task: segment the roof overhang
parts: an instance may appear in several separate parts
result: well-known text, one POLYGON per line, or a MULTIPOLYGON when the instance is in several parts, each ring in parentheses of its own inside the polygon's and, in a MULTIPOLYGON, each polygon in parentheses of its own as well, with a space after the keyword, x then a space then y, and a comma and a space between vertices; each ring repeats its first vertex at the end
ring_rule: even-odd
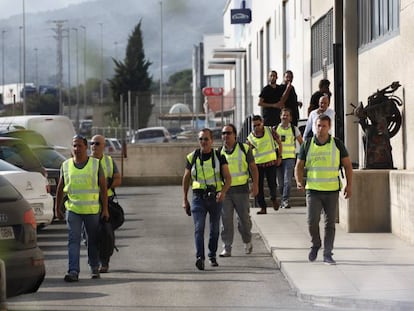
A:
POLYGON ((219 48, 213 50, 213 58, 240 58, 244 57, 246 53, 246 49, 242 48, 219 48))
POLYGON ((211 69, 228 69, 226 70, 233 69, 235 66, 235 60, 219 60, 215 61, 209 61, 208 64, 208 68, 211 69))

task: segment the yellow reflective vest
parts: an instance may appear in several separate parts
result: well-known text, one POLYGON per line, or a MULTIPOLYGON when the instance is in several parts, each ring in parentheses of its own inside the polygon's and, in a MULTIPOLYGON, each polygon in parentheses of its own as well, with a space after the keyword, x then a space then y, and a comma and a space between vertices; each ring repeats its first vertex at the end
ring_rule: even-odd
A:
POLYGON ((198 149, 187 155, 187 159, 190 163, 194 163, 191 168, 192 186, 192 190, 201 189, 206 189, 207 185, 215 185, 217 191, 221 190, 223 185, 220 170, 220 161, 217 154, 216 150, 212 148, 212 155, 209 160, 205 161, 201 161, 201 151, 198 149), (193 159, 194 155, 196 157, 195 162, 193 159), (214 161, 214 168, 213 165, 213 159, 214 161))
MULTIPOLYGON (((112 157, 104 154, 101 160, 100 159, 100 163, 104 173, 105 179, 108 180, 108 178, 112 178, 113 176, 113 171, 114 169, 112 157)), ((114 193, 112 189, 108 187, 107 193, 109 197, 114 195, 114 193)))
POLYGON ((255 164, 263 164, 277 159, 276 150, 276 143, 273 138, 272 131, 270 127, 264 126, 264 134, 261 138, 256 137, 253 133, 250 133, 247 139, 253 147, 253 155, 255 159, 255 164))
POLYGON ((305 166, 307 170, 306 189, 322 191, 339 191, 341 188, 341 184, 339 176, 340 158, 340 152, 336 145, 333 137, 330 137, 330 141, 325 144, 320 146, 315 143, 315 138, 313 137, 310 142, 309 150, 308 150, 306 158, 305 166))
POLYGON ((63 191, 67 193, 68 199, 65 203, 66 209, 78 214, 96 214, 100 212, 99 195, 99 189, 100 191, 98 180, 99 164, 99 160, 92 157, 89 157, 86 165, 81 169, 77 168, 74 163, 73 159, 69 159, 63 162, 62 166, 65 184, 63 191))
POLYGON ((292 125, 291 125, 286 129, 283 128, 281 124, 279 124, 276 131, 280 137, 284 136, 284 141, 282 138, 282 159, 288 159, 295 158, 296 156, 295 152, 296 148, 296 138, 294 134, 293 135, 294 127, 292 130, 292 125))
MULTIPOLYGON (((248 182, 249 176, 249 168, 248 163, 246 159, 246 153, 240 148, 240 144, 236 142, 235 148, 231 154, 225 152, 224 148, 221 149, 221 154, 225 156, 227 160, 232 180, 231 186, 235 186, 244 185, 248 182)), ((250 147, 246 144, 243 144, 245 150, 247 151, 250 147)))

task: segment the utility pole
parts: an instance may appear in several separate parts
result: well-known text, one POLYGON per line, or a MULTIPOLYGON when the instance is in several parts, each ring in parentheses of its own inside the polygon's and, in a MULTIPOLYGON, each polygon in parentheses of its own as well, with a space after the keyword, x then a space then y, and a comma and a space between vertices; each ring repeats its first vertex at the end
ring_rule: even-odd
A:
POLYGON ((71 112, 71 78, 70 71, 71 73, 70 66, 71 68, 70 57, 70 29, 68 28, 64 30, 67 32, 67 38, 68 42, 67 46, 68 62, 68 115, 70 119, 72 119, 71 112))
POLYGON ((59 114, 63 116, 64 110, 62 98, 63 80, 63 66, 62 45, 62 40, 63 36, 62 35, 64 23, 68 21, 66 20, 53 20, 52 23, 55 23, 56 28, 52 28, 52 30, 57 34, 53 37, 57 40, 57 82, 59 93, 59 114))

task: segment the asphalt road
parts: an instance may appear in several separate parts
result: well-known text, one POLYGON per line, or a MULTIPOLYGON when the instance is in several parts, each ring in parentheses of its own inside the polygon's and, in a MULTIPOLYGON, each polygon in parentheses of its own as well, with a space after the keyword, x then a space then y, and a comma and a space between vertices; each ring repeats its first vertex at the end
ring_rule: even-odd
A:
POLYGON ((110 273, 101 275, 101 279, 95 280, 90 279, 85 246, 81 252, 81 270, 79 283, 64 283, 63 278, 67 268, 66 225, 62 223, 54 223, 38 233, 39 244, 46 257, 47 276, 37 293, 19 296, 7 300, 9 310, 183 310, 336 310, 308 304, 299 300, 291 289, 266 249, 258 233, 254 233, 254 247, 252 255, 245 255, 242 242, 237 232, 233 250, 233 256, 229 258, 218 258, 219 267, 206 266, 206 271, 198 271, 195 266, 192 219, 186 215, 181 207, 182 197, 181 187, 172 186, 168 187, 139 187, 121 188, 117 191, 119 200, 126 212, 126 220, 123 226, 116 231, 118 252, 112 256, 110 264, 110 273))

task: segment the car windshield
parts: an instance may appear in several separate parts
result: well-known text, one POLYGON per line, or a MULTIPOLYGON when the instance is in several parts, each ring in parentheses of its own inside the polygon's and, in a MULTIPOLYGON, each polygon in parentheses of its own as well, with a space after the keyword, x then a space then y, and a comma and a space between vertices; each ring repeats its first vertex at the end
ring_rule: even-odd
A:
POLYGON ((32 145, 47 145, 46 141, 42 135, 34 131, 30 131, 23 130, 19 131, 14 131, 0 134, 2 135, 0 136, 5 136, 9 137, 18 138, 22 140, 27 144, 32 145))
POLYGON ((47 168, 60 169, 61 165, 66 159, 64 156, 57 151, 53 149, 49 148, 34 148, 33 151, 44 167, 47 168))
POLYGON ((38 159, 28 147, 24 143, 20 143, 16 141, 2 141, 0 144, 0 158, 16 166, 25 170, 32 171, 36 171, 42 173, 43 171, 43 167, 38 159))
POLYGON ((0 159, 0 171, 21 171, 23 170, 5 161, 0 159))

